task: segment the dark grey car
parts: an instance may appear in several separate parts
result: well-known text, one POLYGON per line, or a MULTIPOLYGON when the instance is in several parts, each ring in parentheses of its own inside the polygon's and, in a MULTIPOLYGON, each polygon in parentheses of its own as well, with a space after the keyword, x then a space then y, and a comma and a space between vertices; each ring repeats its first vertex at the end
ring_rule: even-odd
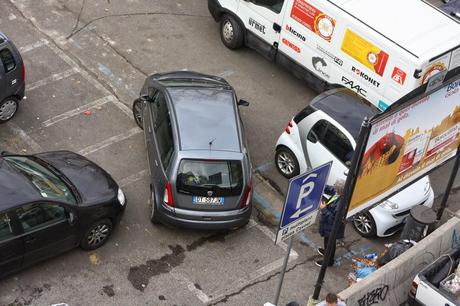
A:
POLYGON ((222 78, 191 72, 180 71, 161 74, 155 74, 147 78, 141 91, 140 98, 134 101, 133 108, 134 117, 139 126, 144 129, 150 173, 151 204, 151 219, 153 223, 165 223, 192 228, 211 229, 231 228, 245 225, 249 220, 252 208, 252 192, 251 165, 237 105, 249 105, 243 99, 238 102, 233 88, 222 78))
POLYGON ((2 33, 0 31, 0 123, 3 123, 12 118, 18 109, 18 102, 24 98, 25 86, 25 69, 23 61, 19 52, 12 42, 2 33))

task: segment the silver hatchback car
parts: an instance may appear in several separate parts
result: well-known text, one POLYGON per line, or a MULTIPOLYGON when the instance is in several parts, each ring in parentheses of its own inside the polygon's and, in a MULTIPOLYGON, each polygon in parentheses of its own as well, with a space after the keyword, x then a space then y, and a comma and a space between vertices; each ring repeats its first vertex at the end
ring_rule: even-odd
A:
POLYGON ((150 185, 151 221, 155 224, 160 222, 192 228, 205 229, 220 229, 244 226, 250 219, 252 207, 252 168, 238 108, 238 104, 246 106, 250 103, 243 100, 237 100, 234 90, 223 78, 193 72, 179 71, 152 75, 147 78, 141 91, 140 97, 133 102, 133 113, 137 124, 144 130, 150 173, 150 185))

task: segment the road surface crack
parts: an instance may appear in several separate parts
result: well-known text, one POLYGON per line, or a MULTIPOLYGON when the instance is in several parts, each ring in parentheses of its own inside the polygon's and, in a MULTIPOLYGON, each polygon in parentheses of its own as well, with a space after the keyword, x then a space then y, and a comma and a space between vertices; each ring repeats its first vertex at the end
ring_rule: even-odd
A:
MULTIPOLYGON (((249 284, 243 287, 237 291, 232 293, 230 293, 224 296, 218 300, 210 304, 207 305, 209 306, 213 306, 222 303, 226 303, 230 298, 238 295, 247 289, 259 284, 264 283, 271 280, 272 279, 276 276, 280 274, 281 270, 276 272, 264 278, 249 284)), ((298 267, 310 262, 319 256, 314 255, 316 256, 311 256, 302 261, 295 264, 286 270, 286 273, 290 272, 298 267)))

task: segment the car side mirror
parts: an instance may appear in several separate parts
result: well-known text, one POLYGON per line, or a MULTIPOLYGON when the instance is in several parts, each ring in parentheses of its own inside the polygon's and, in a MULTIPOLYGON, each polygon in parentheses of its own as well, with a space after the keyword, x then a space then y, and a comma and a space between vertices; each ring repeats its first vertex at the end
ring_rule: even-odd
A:
POLYGON ((307 137, 307 141, 308 140, 313 143, 316 143, 318 140, 318 138, 314 132, 310 132, 307 137))
POLYGON ((70 225, 74 225, 76 220, 76 218, 74 214, 75 213, 73 213, 69 211, 68 214, 68 221, 70 225))
POLYGON ((241 99, 240 99, 237 104, 239 106, 249 106, 250 103, 248 101, 241 99))
MULTIPOLYGON (((349 172, 348 168, 347 170, 344 171, 344 175, 347 176, 349 172)), ((348 167, 350 166, 348 165, 347 165, 348 167)))

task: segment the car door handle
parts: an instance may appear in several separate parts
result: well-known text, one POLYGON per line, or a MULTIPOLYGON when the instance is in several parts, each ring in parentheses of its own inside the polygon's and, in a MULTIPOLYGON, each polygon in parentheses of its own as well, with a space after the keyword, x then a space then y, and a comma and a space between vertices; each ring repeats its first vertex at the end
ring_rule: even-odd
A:
POLYGON ((158 166, 158 164, 157 160, 154 160, 155 164, 155 166, 158 166))
POLYGON ((151 128, 149 124, 148 128, 148 132, 151 133, 151 128))
POLYGON ((26 244, 31 244, 36 242, 37 240, 38 239, 34 237, 26 240, 25 241, 26 244))

